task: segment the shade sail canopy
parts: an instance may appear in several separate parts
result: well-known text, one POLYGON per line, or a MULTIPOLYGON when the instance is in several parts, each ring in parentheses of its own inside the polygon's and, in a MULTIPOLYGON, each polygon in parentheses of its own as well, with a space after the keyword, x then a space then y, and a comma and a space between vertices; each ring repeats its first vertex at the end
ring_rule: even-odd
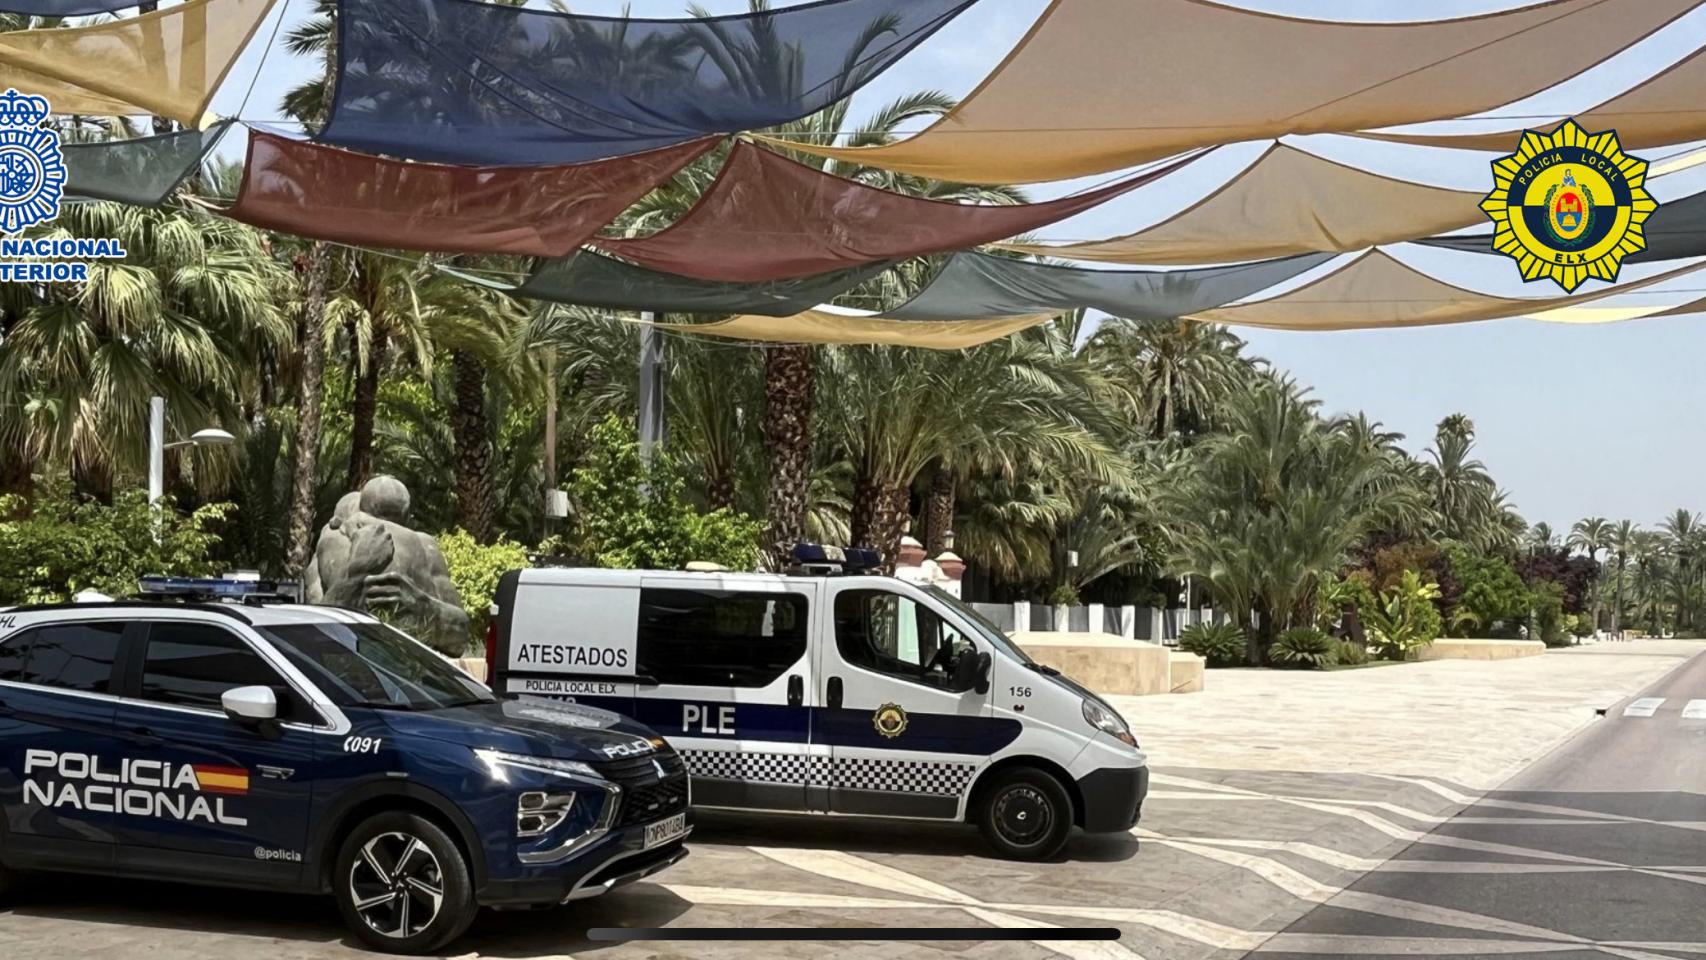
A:
POLYGON ((1121 317, 1148 319, 1173 318, 1245 298, 1329 261, 1334 254, 1322 253, 1248 264, 1168 271, 1109 271, 1047 265, 973 252, 956 253, 930 283, 909 301, 882 314, 886 318, 922 321, 995 318, 1093 308, 1121 317))
POLYGON ((733 16, 674 20, 643 20, 575 15, 467 0, 339 0, 339 66, 335 100, 322 140, 362 150, 443 162, 530 164, 574 162, 629 153, 708 135, 771 126, 815 113, 865 84, 976 0, 838 0, 733 16))
POLYGON ((1074 215, 1168 173, 1189 159, 1091 191, 1043 203, 1016 205, 976 205, 949 203, 896 194, 825 173, 744 141, 736 144, 719 176, 681 220, 652 236, 633 239, 598 239, 595 245, 652 269, 706 280, 758 282, 822 273, 861 264, 964 248, 1013 236, 1074 215))
POLYGON ((783 317, 745 315, 706 324, 659 324, 664 329, 691 334, 767 342, 903 346, 942 350, 961 349, 993 341, 1052 319, 1051 314, 990 319, 915 322, 820 309, 814 309, 783 317))
POLYGON ((1283 329, 1317 331, 1435 325, 1551 313, 1546 319, 1569 320, 1566 308, 1638 290, 1702 268, 1692 265, 1641 280, 1568 296, 1549 298, 1514 298, 1494 296, 1458 287, 1425 275, 1378 249, 1362 254, 1344 268, 1272 298, 1199 312, 1188 318, 1200 321, 1283 329))
MULTIPOLYGON (((1706 193, 1699 193, 1662 203, 1641 226, 1646 245, 1645 250, 1623 257, 1625 263, 1652 262, 1706 256, 1706 193)), ((1490 233, 1435 237, 1419 241, 1423 244, 1466 252, 1505 255, 1492 249, 1490 233)))
POLYGON ((1408 182, 1364 171, 1277 143, 1237 176, 1188 209, 1141 231, 1105 240, 1062 245, 1008 244, 1005 249, 1070 259, 1133 264, 1191 264, 1240 261, 1319 251, 1346 252, 1464 227, 1485 219, 1479 207, 1484 191, 1462 191, 1408 182))
POLYGON ((720 283, 662 273, 584 251, 567 258, 542 262, 516 291, 517 295, 569 304, 623 310, 649 310, 665 313, 755 314, 769 316, 790 315, 828 301, 889 268, 890 262, 881 262, 819 275, 757 283, 720 283))
POLYGON ((228 71, 276 0, 189 0, 181 4, 139 16, 82 27, 22 31, 0 34, 0 90, 8 86, 47 97, 55 113, 86 115, 161 115, 191 127, 199 127, 213 96, 228 71))
POLYGON ((485 253, 556 257, 571 253, 627 207, 716 145, 717 138, 705 138, 630 156, 580 164, 536 167, 479 167, 407 162, 367 155, 251 130, 244 179, 229 216, 255 226, 356 245, 458 253, 485 253))
POLYGON ((1055 0, 1026 38, 956 110, 908 141, 852 150, 800 142, 797 149, 954 182, 1017 183, 1065 179, 1137 165, 1196 147, 1297 133, 1344 132, 1464 116, 1529 96, 1602 61, 1689 10, 1695 0, 1562 0, 1461 19, 1404 23, 1350 23, 1300 19, 1225 6, 1205 0, 1055 0))
POLYGON ((136 0, 0 0, 0 12, 49 17, 69 17, 114 12, 139 5, 136 0))
MULTIPOLYGON (((1700 50, 1605 103, 1573 116, 1579 126, 1592 133, 1616 129, 1620 145, 1627 150, 1706 139, 1706 102, 1700 95, 1706 87, 1706 50, 1700 50)), ((1515 150, 1525 127, 1550 132, 1562 125, 1563 119, 1537 125, 1533 119, 1516 119, 1475 123, 1482 129, 1461 134, 1435 134, 1392 132, 1362 134, 1371 138, 1421 145, 1506 152, 1515 150)))
POLYGON ((226 120, 204 130, 189 130, 136 139, 64 144, 63 153, 67 173, 66 196, 115 201, 138 206, 156 206, 163 202, 184 180, 197 171, 205 157, 232 124, 226 120))

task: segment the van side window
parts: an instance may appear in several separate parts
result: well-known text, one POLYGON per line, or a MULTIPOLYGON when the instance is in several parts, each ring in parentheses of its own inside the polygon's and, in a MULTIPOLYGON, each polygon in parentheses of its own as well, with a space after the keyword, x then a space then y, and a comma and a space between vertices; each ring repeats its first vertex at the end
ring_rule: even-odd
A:
POLYGON ((140 697, 154 702, 216 710, 221 709, 221 695, 228 690, 246 686, 266 686, 275 690, 279 704, 279 720, 293 720, 292 694, 279 674, 239 637, 212 624, 161 621, 150 625, 140 697))
POLYGON ((114 664, 125 625, 119 623, 91 622, 44 626, 12 638, 7 646, 24 642, 28 647, 28 653, 17 679, 21 682, 68 690, 93 693, 110 693, 114 664))
POLYGON ((637 673, 655 678, 661 684, 751 687, 765 687, 801 660, 807 650, 808 604, 805 597, 786 593, 643 588, 640 593, 637 651, 637 673))
POLYGON ((834 605, 837 647, 845 662, 891 676, 944 689, 949 689, 958 657, 974 645, 930 609, 902 595, 882 590, 844 590, 837 593, 834 605))

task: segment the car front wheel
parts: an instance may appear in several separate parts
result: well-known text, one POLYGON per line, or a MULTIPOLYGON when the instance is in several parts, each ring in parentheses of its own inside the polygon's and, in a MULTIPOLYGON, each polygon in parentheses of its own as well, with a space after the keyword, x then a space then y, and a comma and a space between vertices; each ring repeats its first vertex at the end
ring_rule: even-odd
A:
POLYGON ((461 852, 444 830, 432 821, 410 812, 387 812, 367 819, 345 840, 336 862, 333 886, 339 909, 347 925, 366 945, 385 952, 405 954, 431 953, 461 936, 472 922, 477 911, 469 867, 461 852))
POLYGON ((977 818, 984 837, 1001 856, 1010 859, 1036 861, 1054 857, 1066 843, 1073 823, 1073 809, 1070 796, 1056 777, 1036 768, 1022 767, 1002 773, 982 791, 977 818))

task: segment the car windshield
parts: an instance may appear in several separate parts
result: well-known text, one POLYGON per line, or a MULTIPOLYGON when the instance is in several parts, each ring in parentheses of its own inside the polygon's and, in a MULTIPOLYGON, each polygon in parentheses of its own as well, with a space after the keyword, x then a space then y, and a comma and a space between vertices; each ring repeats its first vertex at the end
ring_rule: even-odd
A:
POLYGON ((321 623, 260 626, 260 630, 292 663, 318 685, 338 706, 364 706, 385 709, 429 710, 494 701, 490 691, 439 656, 393 628, 379 623, 321 623))
POLYGON ((934 585, 924 588, 935 598, 955 610, 972 623, 982 637, 999 650, 1025 664, 1034 664, 1033 660, 994 623, 970 605, 934 585))

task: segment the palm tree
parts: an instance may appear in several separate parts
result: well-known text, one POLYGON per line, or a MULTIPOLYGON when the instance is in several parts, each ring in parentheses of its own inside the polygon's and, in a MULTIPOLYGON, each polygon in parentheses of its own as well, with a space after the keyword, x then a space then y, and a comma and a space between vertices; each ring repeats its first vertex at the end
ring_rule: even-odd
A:
POLYGON ((1542 521, 1534 524, 1527 532, 1526 541, 1531 552, 1541 550, 1554 549, 1559 546, 1559 537, 1547 522, 1542 521))
POLYGON ((1657 531, 1635 531, 1632 550, 1635 566, 1631 587, 1638 608, 1644 603, 1647 610, 1647 630, 1650 635, 1661 635, 1663 627, 1662 612, 1672 574, 1666 538, 1657 531))
POLYGON ((1624 571, 1630 558, 1641 546, 1640 529, 1628 519, 1618 522, 1611 530, 1608 546, 1614 561, 1616 573, 1611 631, 1614 637, 1620 634, 1623 608, 1624 571))
POLYGON ((1690 626, 1692 621, 1690 605, 1694 576, 1697 572, 1703 538, 1706 538, 1706 529, 1702 525, 1700 515, 1683 509, 1677 509, 1661 523, 1661 528, 1668 539, 1669 554, 1672 558, 1676 609, 1676 628, 1680 631, 1690 626))
POLYGON ((1484 548, 1496 547, 1508 541, 1510 529, 1500 493, 1484 463, 1470 456, 1475 442, 1472 424, 1459 413, 1442 420, 1437 430, 1434 444, 1424 451, 1424 472, 1438 522, 1438 534, 1447 539, 1458 540, 1484 548))
POLYGON ((1101 375, 1118 389, 1119 402, 1150 436, 1163 440, 1181 429, 1194 433, 1206 427, 1211 414, 1223 400, 1250 380, 1253 363, 1240 354, 1245 343, 1223 326, 1179 321, 1132 320, 1117 317, 1102 324, 1086 350, 1101 375))
MULTIPOLYGON (((34 232, 45 237, 119 237, 129 255, 122 261, 92 261, 87 284, 55 286, 37 295, 22 286, 5 294, 35 296, 34 303, 11 302, 9 328, 0 347, 0 456, 27 468, 31 464, 69 473, 85 491, 110 492, 119 474, 135 475, 145 470, 149 395, 166 397, 173 430, 192 430, 214 422, 241 434, 247 413, 261 401, 263 366, 286 350, 291 334, 285 306, 293 296, 289 275, 267 252, 265 236, 249 227, 182 209, 145 209, 104 202, 67 205, 55 222, 34 232)), ((195 487, 205 492, 222 491, 232 478, 236 450, 215 448, 194 453, 195 487)))
MULTIPOLYGON (((1590 559, 1598 563, 1597 552, 1609 546, 1612 527, 1605 518, 1594 516, 1575 521, 1565 545, 1569 548, 1581 550, 1590 559)), ((1596 589, 1592 594, 1590 613, 1592 627, 1596 632, 1599 628, 1600 594, 1596 589)))

